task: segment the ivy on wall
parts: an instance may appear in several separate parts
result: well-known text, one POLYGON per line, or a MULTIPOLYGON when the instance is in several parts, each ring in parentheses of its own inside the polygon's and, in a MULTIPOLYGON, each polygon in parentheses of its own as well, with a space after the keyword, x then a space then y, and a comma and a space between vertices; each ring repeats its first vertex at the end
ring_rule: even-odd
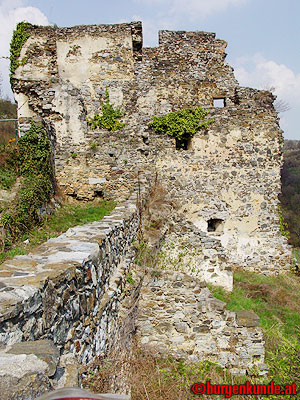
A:
POLYGON ((178 149, 182 148, 186 150, 189 139, 197 132, 202 129, 208 129, 209 125, 213 122, 213 120, 203 121, 207 115, 208 115, 209 111, 203 110, 201 107, 191 108, 182 109, 178 111, 169 113, 163 116, 152 116, 152 122, 149 123, 149 128, 153 128, 156 133, 166 133, 170 136, 175 138, 176 142, 176 148, 178 149))
POLYGON ((10 45, 10 78, 12 82, 12 77, 15 71, 19 65, 24 65, 25 60, 19 60, 21 50, 24 44, 30 35, 30 30, 35 26, 27 22, 21 22, 17 24, 16 28, 13 33, 12 39, 10 45))
POLYGON ((51 161, 52 154, 50 141, 48 140, 46 131, 42 127, 32 124, 30 129, 19 139, 16 150, 15 158, 16 172, 21 178, 21 185, 15 198, 7 210, 2 213, 0 220, 0 229, 1 235, 0 240, 4 249, 9 248, 15 240, 16 240, 24 233, 41 220, 40 209, 43 206, 49 201, 53 190, 53 179, 54 179, 51 161))

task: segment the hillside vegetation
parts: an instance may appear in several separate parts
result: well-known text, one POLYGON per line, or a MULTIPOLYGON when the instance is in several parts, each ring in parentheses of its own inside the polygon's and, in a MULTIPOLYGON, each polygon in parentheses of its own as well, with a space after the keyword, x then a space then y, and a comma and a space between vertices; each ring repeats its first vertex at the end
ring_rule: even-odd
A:
POLYGON ((65 204, 57 209, 59 204, 53 200, 55 194, 56 186, 52 165, 52 153, 50 141, 48 140, 46 132, 42 127, 32 124, 30 129, 17 141, 10 139, 7 144, 0 145, 0 262, 17 254, 25 254, 32 246, 40 243, 52 237, 57 236, 70 227, 98 220, 111 211, 114 206, 114 202, 99 202, 95 204, 78 205, 73 206, 65 204))
MULTIPOLYGON (((16 137, 15 121, 9 121, 7 122, 0 122, 0 145, 7 144, 9 140, 17 138, 16 137)), ((6 99, 0 99, 0 120, 5 119, 16 119, 17 117, 17 113, 16 104, 12 103, 10 100, 6 99)))
POLYGON ((300 141, 286 140, 284 148, 284 162, 282 170, 282 193, 280 197, 283 213, 284 220, 288 225, 288 229, 290 233, 289 243, 295 247, 300 247, 300 141))

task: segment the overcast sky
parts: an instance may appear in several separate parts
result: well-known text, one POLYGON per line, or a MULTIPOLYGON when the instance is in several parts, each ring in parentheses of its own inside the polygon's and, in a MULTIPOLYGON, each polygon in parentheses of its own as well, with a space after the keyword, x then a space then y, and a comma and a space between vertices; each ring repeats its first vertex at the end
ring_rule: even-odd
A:
MULTIPOLYGON (((157 33, 159 29, 195 30, 216 32, 217 37, 228 41, 227 54, 227 61, 234 67, 236 76, 241 85, 257 88, 274 87, 279 99, 289 103, 291 110, 280 114, 285 139, 300 139, 300 119, 298 113, 300 109, 300 0, 110 0, 0 0, 0 57, 9 56, 9 42, 16 23, 24 20, 36 24, 56 24, 60 26, 69 26, 81 24, 95 24, 127 22, 141 20, 143 24, 144 38, 144 46, 157 46, 157 33)), ((9 86, 8 73, 9 61, 0 58, 0 69, 2 76, 2 95, 12 96, 9 86)))

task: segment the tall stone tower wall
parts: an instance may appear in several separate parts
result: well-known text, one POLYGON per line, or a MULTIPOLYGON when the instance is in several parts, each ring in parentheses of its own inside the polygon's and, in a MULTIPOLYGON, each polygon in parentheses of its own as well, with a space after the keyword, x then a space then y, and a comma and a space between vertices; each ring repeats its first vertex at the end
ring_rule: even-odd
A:
MULTIPOLYGON (((65 193, 81 199, 89 199, 95 196, 122 198, 128 196, 136 181, 138 171, 146 172, 149 176, 157 174, 170 196, 178 206, 177 219, 184 221, 166 238, 165 251, 171 255, 171 243, 176 243, 178 250, 187 237, 186 225, 190 228, 188 252, 182 263, 182 269, 213 283, 222 285, 230 289, 232 285, 231 267, 240 267, 269 274, 288 270, 290 252, 285 238, 280 235, 278 212, 278 195, 281 189, 280 179, 282 135, 277 114, 273 106, 274 96, 269 92, 240 87, 225 59, 226 42, 215 38, 214 33, 160 31, 159 36, 159 47, 142 48, 142 26, 138 22, 129 24, 82 26, 69 28, 33 27, 30 36, 22 48, 20 58, 28 61, 18 67, 13 77, 13 90, 18 103, 21 134, 26 130, 31 119, 42 121, 48 129, 53 143, 57 179, 65 193), (201 131, 192 138, 187 150, 177 150, 173 139, 165 135, 159 135, 148 129, 151 117, 186 107, 200 106, 211 111, 208 118, 214 120, 207 131, 201 131), (101 112, 101 103, 107 90, 112 104, 123 109, 126 127, 119 132, 91 131, 86 120, 101 112), (197 255, 191 264, 189 256, 196 247, 197 255), (90 145, 95 142, 101 144, 95 149, 90 145), (216 107, 216 99, 223 107, 216 107)), ((164 261, 167 265, 171 256, 164 261)))

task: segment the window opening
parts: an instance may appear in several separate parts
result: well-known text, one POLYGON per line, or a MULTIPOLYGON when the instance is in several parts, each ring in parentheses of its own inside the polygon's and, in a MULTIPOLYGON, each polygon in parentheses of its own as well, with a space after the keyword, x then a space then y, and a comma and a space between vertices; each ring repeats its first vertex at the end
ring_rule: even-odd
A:
POLYGON ((224 224, 224 220, 220 219, 213 218, 207 221, 208 225, 207 231, 210 232, 223 232, 224 224))
POLYGON ((226 106, 226 102, 225 98, 214 98, 213 101, 213 106, 216 108, 222 108, 226 106))
POLYGON ((176 145, 176 149, 178 150, 182 149, 183 150, 187 150, 191 149, 191 138, 189 137, 190 138, 186 138, 183 140, 177 140, 179 139, 175 138, 176 145))

